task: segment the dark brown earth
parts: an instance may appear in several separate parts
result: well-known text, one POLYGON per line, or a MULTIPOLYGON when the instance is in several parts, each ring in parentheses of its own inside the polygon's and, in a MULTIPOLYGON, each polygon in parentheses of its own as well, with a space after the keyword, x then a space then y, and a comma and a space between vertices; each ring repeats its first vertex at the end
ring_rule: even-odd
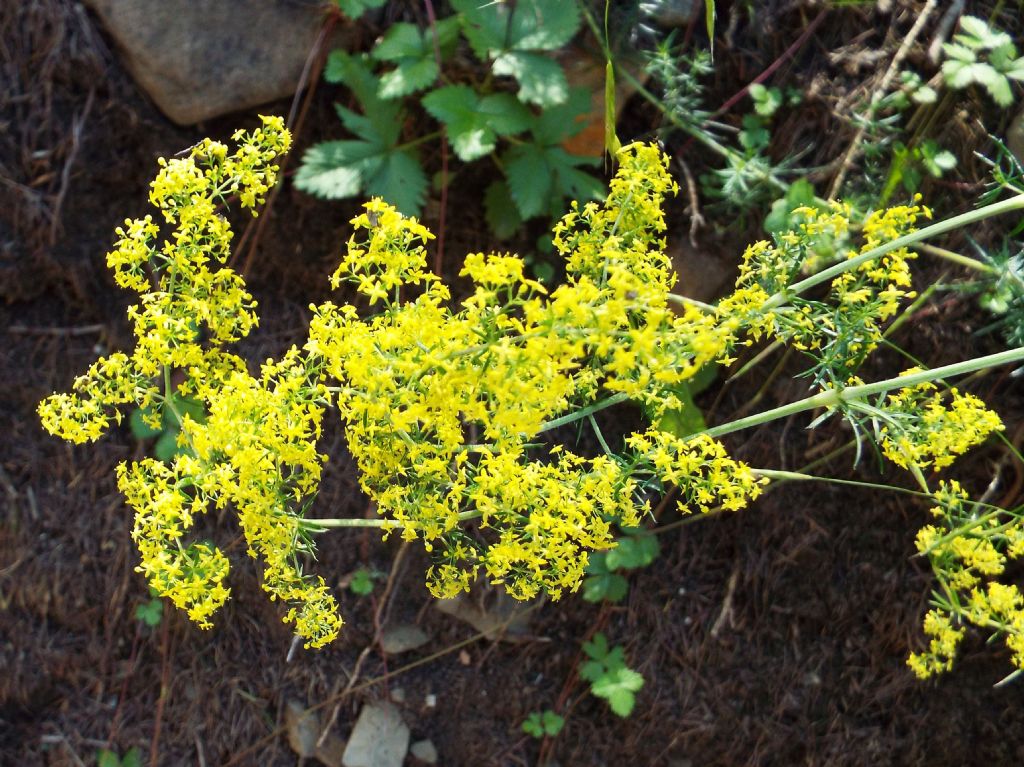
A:
MULTIPOLYGON (((342 638, 320 653, 299 651, 287 662, 291 640, 278 607, 265 599, 230 515, 206 520, 198 532, 229 547, 235 592, 211 632, 202 632, 172 610, 151 630, 133 616, 147 594, 130 537, 131 518, 114 483, 115 464, 145 453, 124 426, 94 445, 73 447, 43 433, 34 412, 40 398, 69 384, 98 354, 130 344, 123 295, 103 267, 114 226, 142 212, 156 158, 254 123, 256 113, 236 115, 191 129, 174 128, 135 89, 91 17, 71 0, 4 3, 0 15, 0 434, 0 765, 93 765, 98 748, 138 749, 161 765, 291 765, 298 761, 282 732, 287 701, 321 707, 344 738, 364 702, 404 691, 403 711, 415 739, 431 738, 444 765, 1009 765, 1024 760, 1024 685, 992 686, 1012 670, 1004 648, 971 634, 955 671, 933 683, 916 682, 904 663, 923 643, 920 627, 932 582, 926 563, 914 558, 913 537, 926 518, 926 506, 903 495, 824 484, 779 486, 744 512, 680 525, 667 510, 659 528, 662 556, 630 579, 630 595, 622 605, 599 607, 574 596, 532 610, 526 638, 494 642, 434 608, 422 582, 424 555, 368 533, 336 533, 322 540, 315 570, 336 586, 360 566, 389 575, 391 596, 358 597, 339 586, 347 625, 342 638), (582 640, 601 630, 647 680, 631 718, 619 719, 575 676, 582 640), (433 638, 407 655, 385 658, 375 645, 375 626, 417 621, 433 638), (567 717, 565 730, 554 740, 536 741, 519 730, 528 713, 550 707, 567 717)), ((355 205, 315 201, 286 184, 238 257, 261 304, 261 327, 243 349, 252 361, 274 355, 303 338, 310 302, 321 301, 355 205)), ((803 107, 778 125, 773 153, 810 146, 802 166, 826 165, 841 155, 853 132, 831 109, 856 88, 871 89, 878 65, 857 65, 857 53, 894 49, 924 3, 903 0, 889 13, 864 5, 831 9, 801 49, 785 59, 775 82, 798 84, 810 94, 803 107)), ((825 6, 775 0, 758 9, 756 26, 739 6, 719 2, 723 29, 708 103, 720 105, 783 53, 825 6)), ((893 339, 933 366, 1002 347, 997 337, 971 335, 988 320, 968 297, 946 293, 893 339)), ((726 440, 737 456, 756 466, 796 469, 846 443, 850 436, 837 424, 806 432, 800 417, 726 440)), ((445 272, 456 274, 460 253, 491 247, 478 203, 487 173, 467 174, 448 197, 445 272)), ((777 357, 758 374, 704 393, 699 400, 711 421, 728 420, 764 386, 762 408, 804 396, 805 384, 783 375, 765 380, 777 357)), ((954 473, 977 495, 997 476, 1000 504, 1019 505, 1024 469, 994 443, 957 462, 954 473)), ((336 429, 321 447, 333 457, 317 506, 325 516, 360 516, 370 512, 336 429)), ((1013 436, 1024 421, 1020 388, 998 370, 970 385, 999 411, 1013 436)), ((296 154, 313 141, 340 135, 331 105, 341 92, 320 84, 298 134, 296 154)), ((961 182, 932 184, 922 191, 940 214, 967 209, 981 171, 967 164, 961 182)), ((698 251, 723 254, 727 267, 756 232, 711 227, 698 234, 698 251)), ((848 451, 816 469, 820 474, 898 483, 867 460, 854 471, 848 451)), ((631 103, 623 117, 622 137, 649 134, 657 115, 641 103, 631 103)), ((968 160, 974 122, 951 120, 948 127, 968 160)), ((670 147, 699 173, 708 158, 679 140, 670 147)), ((864 378, 888 376, 900 360, 890 353, 869 364, 864 378)), ((689 225, 679 202, 672 210, 671 241, 685 240, 689 225)), ((1010 118, 979 103, 990 131, 1000 133, 1010 118)), ((917 277, 923 285, 942 269, 921 263, 917 277)), ((421 14, 420 4, 396 3, 395 14, 421 14)), ((986 16, 993 3, 968 3, 968 10, 986 16)), ((426 223, 436 229, 438 205, 431 206, 426 223)), ((287 114, 287 101, 259 111, 287 114)), ((535 231, 511 246, 528 250, 535 231)), ((721 118, 736 125, 745 106, 721 118)), ((793 356, 780 369, 800 371, 793 356)))

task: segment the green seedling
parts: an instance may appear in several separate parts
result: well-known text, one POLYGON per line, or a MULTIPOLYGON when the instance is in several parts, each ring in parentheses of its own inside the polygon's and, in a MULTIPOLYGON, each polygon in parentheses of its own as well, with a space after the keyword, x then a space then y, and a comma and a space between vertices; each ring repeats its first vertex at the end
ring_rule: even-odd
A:
POLYGON ((1018 57, 1017 49, 1009 34, 989 26, 983 19, 972 16, 963 16, 960 20, 960 29, 953 42, 942 45, 947 58, 942 67, 943 78, 948 86, 954 89, 964 89, 974 84, 982 86, 997 104, 1004 107, 1011 105, 1014 99, 1010 80, 1024 81, 1024 57, 1018 57))
POLYGON ((535 738, 552 737, 557 736, 564 727, 565 719, 553 711, 549 709, 542 712, 531 712, 522 724, 522 731, 535 738))
POLYGON ((643 687, 644 679, 642 675, 627 667, 623 647, 619 646, 609 647, 605 634, 598 632, 592 640, 584 643, 583 650, 590 659, 582 664, 579 671, 581 678, 591 683, 591 691, 595 696, 606 699, 614 713, 621 717, 629 717, 635 706, 635 694, 643 687))
POLYGON ((142 761, 140 752, 137 747, 133 747, 126 752, 123 756, 119 756, 117 752, 107 749, 100 749, 97 753, 97 767, 142 767, 142 761))
POLYGON ((163 617, 163 610, 164 604, 158 593, 155 589, 150 588, 150 599, 137 605, 134 613, 135 618, 150 628, 155 628, 160 624, 163 617))

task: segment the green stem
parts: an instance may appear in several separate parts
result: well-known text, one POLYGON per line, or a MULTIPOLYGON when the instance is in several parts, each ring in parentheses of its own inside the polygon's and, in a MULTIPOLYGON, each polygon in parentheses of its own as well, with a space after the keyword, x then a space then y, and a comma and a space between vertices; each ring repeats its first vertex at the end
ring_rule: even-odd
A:
POLYGON ((541 427, 538 433, 542 433, 582 419, 602 410, 615 405, 626 401, 630 398, 628 394, 621 392, 606 399, 582 409, 553 420, 545 422, 541 427))
POLYGON ((839 263, 790 286, 785 290, 770 297, 763 306, 763 310, 770 310, 781 306, 792 296, 803 292, 815 286, 828 281, 867 262, 878 258, 897 249, 914 245, 919 242, 997 215, 1017 210, 1024 209, 1024 194, 1022 194, 936 223, 922 229, 910 233, 839 263))
POLYGON ((928 254, 933 255, 948 261, 994 276, 999 274, 999 269, 991 265, 978 260, 947 249, 927 244, 920 244, 917 249, 918 249, 928 254))
POLYGON ((700 433, 713 437, 717 437, 798 413, 823 407, 833 408, 845 401, 862 400, 873 395, 926 382, 934 381, 1008 363, 1024 361, 1024 347, 1022 347, 908 375, 890 378, 879 382, 826 390, 801 400, 708 429, 700 433))
MULTIPOLYGON (((326 519, 301 519, 301 526, 310 530, 322 530, 340 528, 382 528, 389 525, 399 526, 394 520, 378 518, 369 519, 359 518, 330 518, 326 519)), ((475 510, 458 513, 457 518, 459 522, 477 518, 482 516, 482 512, 475 510)))

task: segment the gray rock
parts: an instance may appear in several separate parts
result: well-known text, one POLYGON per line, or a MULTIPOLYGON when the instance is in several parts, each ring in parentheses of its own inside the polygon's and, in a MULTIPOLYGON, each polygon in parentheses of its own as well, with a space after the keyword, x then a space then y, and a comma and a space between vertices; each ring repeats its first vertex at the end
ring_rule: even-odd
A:
POLYGON ((381 646, 386 654, 397 654, 417 648, 427 643, 430 639, 429 635, 421 628, 413 624, 402 624, 385 628, 381 638, 381 646))
POLYGON ((428 739, 424 739, 413 743, 410 749, 410 753, 417 759, 422 762, 429 764, 436 764, 438 759, 438 753, 432 741, 428 739))
POLYGON ((255 106, 294 94, 308 56, 324 21, 324 4, 315 0, 84 0, 101 21, 122 52, 126 66, 141 88, 172 121, 184 125, 255 106))
POLYGON ((361 711, 347 744, 343 757, 344 767, 401 767, 408 750, 410 735, 410 730, 403 720, 399 711, 392 703, 381 701, 365 705, 361 711))

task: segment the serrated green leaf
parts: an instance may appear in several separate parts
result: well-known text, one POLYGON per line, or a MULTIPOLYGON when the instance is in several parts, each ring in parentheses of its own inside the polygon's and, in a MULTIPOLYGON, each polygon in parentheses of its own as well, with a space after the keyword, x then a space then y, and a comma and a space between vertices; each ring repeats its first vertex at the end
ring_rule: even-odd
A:
POLYGON ((510 48, 522 50, 556 50, 567 44, 575 35, 582 20, 576 3, 563 0, 517 0, 509 30, 510 48))
POLYGON ((590 93, 585 88, 571 88, 566 101, 554 107, 549 107, 536 117, 531 128, 532 133, 539 144, 551 145, 560 144, 569 138, 576 135, 586 127, 585 116, 589 114, 591 107, 590 93))
POLYGON ((397 68, 383 74, 380 79, 380 88, 377 94, 383 99, 393 99, 403 97, 428 87, 436 81, 439 72, 433 55, 419 59, 412 59, 401 62, 397 68))
POLYGON ((426 49, 423 34, 417 26, 410 23, 400 22, 392 25, 370 53, 371 57, 379 61, 386 61, 393 62, 405 58, 421 58, 429 52, 432 56, 433 52, 426 49))
POLYGON ((533 712, 528 715, 526 720, 522 723, 521 728, 524 733, 536 738, 542 738, 545 732, 540 712, 533 712))
POLYGON ((596 660, 591 660, 581 664, 579 668, 579 676, 586 681, 593 683, 600 679, 605 672, 605 668, 604 664, 596 660))
POLYGON ((581 17, 575 3, 564 0, 520 0, 513 5, 501 2, 487 2, 483 0, 453 0, 452 6, 462 14, 465 35, 477 57, 483 61, 504 51, 519 50, 556 50, 571 40, 579 27, 581 17))
MULTIPOLYGON (((997 48, 1011 41, 1010 36, 1002 31, 992 29, 983 19, 968 15, 960 16, 960 29, 972 39, 967 44, 982 48, 997 48)), ((958 39, 964 36, 958 34, 958 39)))
POLYGON ((528 108, 510 94, 504 93, 498 93, 482 97, 478 105, 478 109, 485 118, 489 126, 499 135, 512 135, 522 132, 531 126, 533 122, 533 115, 528 108))
POLYGON ((100 749, 97 753, 97 767, 120 767, 120 759, 116 753, 107 749, 100 749))
POLYGON ((547 160, 545 149, 535 144, 524 144, 511 148, 505 155, 504 168, 511 196, 522 218, 527 219, 539 214, 545 210, 553 181, 551 169, 547 160))
POLYGON ((133 747, 126 752, 121 761, 121 767, 142 767, 141 753, 138 747, 133 747))
POLYGON ((948 85, 955 89, 963 89, 974 83, 981 83, 994 71, 987 63, 964 64, 953 61, 947 61, 943 66, 943 74, 948 85))
POLYGON ((428 178, 415 154, 410 150, 395 151, 391 149, 383 158, 375 173, 366 178, 365 185, 366 191, 373 196, 380 196, 387 202, 395 206, 399 211, 408 216, 420 216, 425 201, 428 178))
POLYGON ((997 104, 1004 107, 1009 106, 1013 103, 1013 95, 1009 80, 1003 75, 990 67, 986 67, 978 72, 978 80, 992 97, 997 104))
POLYGON ((922 104, 933 104, 937 99, 937 92, 931 87, 926 85, 922 85, 911 94, 911 98, 915 103, 922 104))
POLYGON ((524 51, 506 51, 495 58, 491 68, 495 75, 513 77, 519 84, 518 98, 523 102, 535 104, 542 108, 552 107, 565 102, 569 93, 568 82, 560 63, 542 54, 524 51))
POLYGON ((944 74, 947 64, 956 63, 975 63, 977 59, 976 53, 972 49, 956 43, 945 43, 943 46, 943 52, 949 58, 943 65, 944 74))
POLYGON ((306 151, 294 179, 295 187, 319 197, 329 199, 339 199, 353 197, 359 194, 365 185, 364 175, 375 172, 381 161, 381 150, 365 141, 332 141, 315 145, 306 151))
POLYGON ((500 180, 491 183, 486 190, 484 199, 486 220, 492 233, 500 239, 511 237, 522 225, 522 219, 512 198, 507 183, 500 180))
POLYGON ((555 198, 550 212, 554 218, 564 211, 563 201, 567 198, 583 202, 603 198, 605 189, 603 182, 592 175, 580 169, 582 167, 596 167, 600 162, 595 158, 584 157, 570 154, 560 147, 551 147, 545 152, 555 175, 555 198))
POLYGON ((458 15, 453 15, 440 20, 431 28, 424 30, 424 40, 433 50, 435 34, 437 37, 437 43, 443 59, 451 55, 458 41, 461 25, 461 20, 458 15))
POLYGON ((377 101, 378 80, 373 72, 368 56, 364 55, 352 55, 342 50, 335 50, 329 55, 324 74, 325 79, 329 82, 344 84, 351 90, 362 106, 377 101))
POLYGON ((644 680, 642 675, 626 667, 620 667, 609 670, 594 686, 593 692, 600 697, 608 697, 608 694, 616 690, 623 690, 631 692, 637 691, 643 687, 644 680))
POLYGON ((401 135, 403 115, 400 102, 379 99, 375 93, 369 106, 364 105, 364 115, 354 112, 338 104, 335 105, 335 111, 347 129, 374 147, 385 148, 393 147, 398 141, 401 135))

